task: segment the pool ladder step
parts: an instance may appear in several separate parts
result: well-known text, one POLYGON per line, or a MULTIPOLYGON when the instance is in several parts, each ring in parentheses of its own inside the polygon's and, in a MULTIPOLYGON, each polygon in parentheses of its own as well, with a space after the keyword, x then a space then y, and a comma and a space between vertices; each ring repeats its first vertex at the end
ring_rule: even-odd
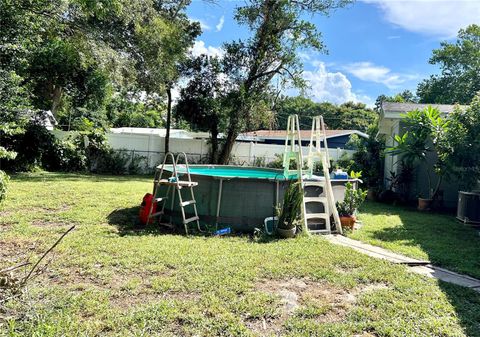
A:
POLYGON ((194 200, 187 200, 189 201, 185 201, 181 203, 182 207, 188 206, 189 205, 196 204, 196 201, 194 200))
POLYGON ((173 227, 171 213, 169 223, 162 223, 162 218, 165 213, 165 207, 166 203, 171 193, 171 208, 173 212, 175 201, 175 196, 178 196, 178 204, 180 208, 182 217, 182 222, 184 226, 185 232, 188 236, 188 224, 194 222, 195 222, 198 230, 202 231, 199 220, 193 188, 197 186, 198 182, 192 181, 190 174, 188 160, 186 154, 183 152, 179 153, 176 158, 170 151, 165 156, 161 167, 156 170, 154 179, 153 196, 158 209, 161 204, 161 208, 158 212, 153 212, 153 201, 149 211, 149 218, 155 217, 159 217, 158 223, 169 227, 173 227), (176 167, 179 165, 179 159, 183 157, 186 164, 181 168, 184 168, 186 173, 181 176, 188 178, 181 181, 176 167), (170 176, 166 180, 164 177, 165 166, 169 158, 172 162, 172 171, 170 176), (189 200, 183 200, 181 189, 187 189, 190 193, 189 200), (164 196, 157 197, 157 195, 160 191, 160 186, 167 186, 167 190, 164 196), (186 206, 190 206, 193 212, 193 216, 187 218, 185 210, 186 206))
POLYGON ((303 189, 303 205, 302 213, 304 217, 304 224, 308 232, 314 234, 331 234, 331 217, 333 217, 336 229, 342 235, 342 229, 338 212, 336 208, 330 177, 330 163, 325 124, 322 116, 315 116, 312 121, 312 127, 308 155, 306 156, 307 166, 306 178, 304 181, 303 174, 300 178, 303 189), (323 174, 323 180, 312 180, 315 163, 321 163, 323 174), (319 203, 323 206, 320 210, 319 203))

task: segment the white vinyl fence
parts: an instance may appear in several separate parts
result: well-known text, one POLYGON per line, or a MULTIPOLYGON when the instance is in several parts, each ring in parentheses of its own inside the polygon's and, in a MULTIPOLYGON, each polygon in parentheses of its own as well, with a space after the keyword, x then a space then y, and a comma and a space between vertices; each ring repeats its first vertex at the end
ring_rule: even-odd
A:
MULTIPOLYGON (((113 149, 120 151, 127 151, 131 153, 132 157, 139 156, 146 157, 146 167, 154 167, 163 161, 164 154, 164 138, 157 135, 109 133, 107 136, 109 142, 113 149)), ((277 155, 282 155, 285 147, 282 145, 240 142, 236 142, 232 151, 232 160, 234 164, 245 166, 262 166, 277 159, 277 155)), ((209 142, 205 139, 196 139, 170 138, 170 151, 174 153, 183 152, 187 154, 190 163, 207 163, 209 156, 209 142)), ((336 161, 345 153, 350 156, 355 152, 352 150, 339 149, 329 149, 330 159, 336 161)), ((303 146, 303 151, 306 155, 308 148, 303 146)))
MULTIPOLYGON (((154 134, 118 133, 108 133, 107 138, 110 145, 114 150, 123 152, 131 156, 132 159, 142 157, 144 164, 140 165, 145 167, 146 169, 155 167, 161 163, 165 154, 164 151, 165 138, 161 136, 154 134)), ((275 160, 284 153, 284 145, 267 144, 250 142, 236 142, 232 151, 232 164, 246 166, 263 166, 275 160)), ((207 139, 203 138, 198 139, 178 138, 170 138, 170 151, 174 153, 185 152, 187 155, 190 163, 208 163, 209 153, 209 144, 207 139)), ((345 152, 349 157, 356 151, 337 148, 338 149, 329 149, 330 159, 336 162, 345 152)), ((67 138, 70 132, 54 130, 52 132, 57 138, 62 139, 67 138)), ((308 152, 307 146, 302 148, 304 155, 308 152)))

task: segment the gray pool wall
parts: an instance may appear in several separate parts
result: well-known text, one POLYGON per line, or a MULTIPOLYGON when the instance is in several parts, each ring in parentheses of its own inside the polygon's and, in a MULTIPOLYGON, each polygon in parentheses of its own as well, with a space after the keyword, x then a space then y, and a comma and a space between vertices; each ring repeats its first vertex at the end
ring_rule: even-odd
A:
MULTIPOLYGON (((197 208, 201 224, 210 228, 220 228, 231 227, 234 231, 250 232, 256 228, 263 228, 264 219, 276 215, 275 210, 278 205, 282 201, 286 188, 290 182, 284 179, 279 180, 258 178, 220 177, 196 174, 191 174, 192 181, 198 182, 198 186, 194 187, 194 191, 197 208), (220 181, 222 186, 219 214, 217 219, 217 211, 220 189, 220 181)), ((178 200, 174 201, 172 210, 171 199, 167 201, 165 208, 168 214, 172 216, 173 223, 177 225, 182 224, 178 200)), ((182 188, 182 197, 183 201, 190 200, 190 192, 188 188, 182 188)), ((187 217, 193 216, 193 206, 185 206, 187 217)), ((167 187, 163 185, 157 196, 165 195, 167 187)), ((278 171, 280 178, 282 170, 264 169, 270 171, 278 171)), ((166 172, 164 177, 169 177, 172 172, 166 172)), ((191 165, 191 167, 201 167, 201 165, 191 165)))
MULTIPOLYGON (((278 173, 278 179, 230 177, 220 177, 198 174, 191 174, 192 181, 198 182, 198 186, 194 187, 197 209, 201 225, 210 228, 222 228, 229 227, 236 231, 243 232, 250 232, 257 228, 264 229, 264 219, 276 215, 276 207, 281 207, 286 189, 292 180, 283 179, 283 170, 259 168, 252 169, 278 173), (219 212, 217 218, 217 211, 221 181, 222 189, 219 212)), ((165 208, 167 215, 172 217, 172 222, 178 226, 182 225, 181 211, 176 194, 172 207, 171 198, 167 202, 165 208)), ((332 180, 335 201, 343 200, 346 180, 332 180)), ((191 200, 189 188, 182 188, 182 201, 191 200)), ((192 206, 185 206, 186 218, 194 215, 192 206)), ((324 193, 321 187, 321 191, 310 191, 314 194, 309 195, 309 191, 305 190, 306 196, 312 196, 324 193)), ((308 211, 322 212, 324 210, 309 209, 317 206, 306 204, 308 211)), ((167 187, 163 185, 157 196, 165 195, 167 187)), ((211 165, 191 165, 190 168, 201 168, 212 167, 211 165)), ((243 169, 251 171, 252 167, 231 167, 236 170, 243 169)), ((171 177, 171 171, 164 172, 164 178, 171 177)), ((358 185, 359 180, 347 180, 354 183, 355 189, 358 185)))

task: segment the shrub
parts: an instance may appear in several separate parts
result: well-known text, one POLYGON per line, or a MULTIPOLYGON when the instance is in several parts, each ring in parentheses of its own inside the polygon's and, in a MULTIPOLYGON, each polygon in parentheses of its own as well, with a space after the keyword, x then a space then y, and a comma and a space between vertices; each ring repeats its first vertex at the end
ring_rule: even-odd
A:
POLYGON ((337 210, 340 216, 350 216, 355 214, 355 213, 364 201, 366 197, 367 192, 360 189, 353 189, 353 185, 351 182, 347 182, 346 187, 344 201, 336 203, 337 210))
POLYGON ((9 177, 4 171, 0 170, 0 203, 1 203, 5 200, 7 193, 8 188, 8 184, 10 179, 9 177))

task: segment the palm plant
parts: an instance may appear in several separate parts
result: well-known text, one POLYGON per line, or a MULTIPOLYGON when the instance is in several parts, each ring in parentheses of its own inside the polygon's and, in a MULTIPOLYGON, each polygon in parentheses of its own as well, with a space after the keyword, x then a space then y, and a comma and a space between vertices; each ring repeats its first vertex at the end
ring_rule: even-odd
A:
POLYGON ((412 167, 416 164, 421 163, 425 167, 429 189, 429 199, 435 199, 442 181, 443 177, 447 172, 448 167, 444 154, 449 148, 446 136, 449 126, 449 121, 442 117, 438 109, 429 106, 423 110, 416 110, 406 113, 403 120, 408 128, 407 132, 401 136, 396 134, 394 138, 396 145, 387 149, 387 152, 393 155, 400 155, 403 162, 412 167), (429 153, 434 153, 438 156, 433 168, 433 170, 437 177, 437 181, 434 188, 433 188, 431 167, 427 163, 429 153))
POLYGON ((295 182, 290 184, 287 189, 284 196, 283 204, 280 210, 279 214, 278 227, 279 229, 290 230, 297 226, 302 202, 302 194, 299 187, 299 182, 295 182))

